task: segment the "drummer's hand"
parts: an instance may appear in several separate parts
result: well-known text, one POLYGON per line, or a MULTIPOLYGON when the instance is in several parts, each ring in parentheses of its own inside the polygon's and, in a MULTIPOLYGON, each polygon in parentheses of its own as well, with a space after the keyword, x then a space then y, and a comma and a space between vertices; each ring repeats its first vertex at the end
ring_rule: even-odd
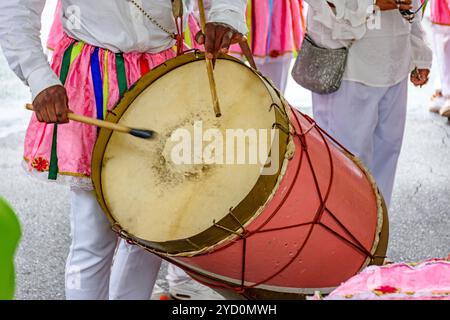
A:
POLYGON ((47 88, 43 91, 34 99, 33 104, 33 109, 39 122, 50 123, 58 123, 60 124, 69 122, 67 115, 69 111, 68 106, 68 100, 66 90, 62 85, 58 85, 47 88))
POLYGON ((430 69, 415 69, 411 74, 411 78, 410 76, 411 81, 415 86, 419 86, 421 87, 426 84, 429 80, 430 69))
POLYGON ((197 33, 196 38, 197 42, 202 45, 203 44, 205 45, 205 49, 208 59, 214 60, 218 57, 219 53, 228 53, 231 44, 239 43, 244 39, 244 35, 239 32, 229 25, 222 23, 216 23, 212 22, 206 24, 206 31, 205 29, 206 36, 201 32, 197 33))
POLYGON ((413 8, 412 5, 412 0, 376 0, 376 4, 380 9, 381 11, 398 9, 403 10, 410 10, 413 8))

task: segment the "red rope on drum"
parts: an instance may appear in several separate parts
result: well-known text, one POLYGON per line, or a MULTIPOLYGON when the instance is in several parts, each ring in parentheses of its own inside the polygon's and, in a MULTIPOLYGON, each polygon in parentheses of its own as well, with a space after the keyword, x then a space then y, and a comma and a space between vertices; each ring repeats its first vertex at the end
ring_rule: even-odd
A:
MULTIPOLYGON (((360 251, 372 259, 373 257, 369 250, 366 249, 351 233, 349 233, 350 237, 358 243, 356 244, 355 244, 347 239, 345 238, 337 232, 326 225, 322 223, 319 224, 323 227, 323 228, 336 236, 345 242, 352 246, 356 249, 360 251)), ((344 231, 348 232, 347 230, 344 231)))
POLYGON ((328 137, 332 142, 336 144, 336 145, 347 153, 353 156, 353 153, 351 152, 344 146, 327 132, 317 125, 314 119, 313 119, 309 116, 305 114, 302 114, 306 120, 310 122, 315 124, 315 126, 319 131, 321 133, 328 137))
MULTIPOLYGON (((328 185, 326 195, 323 199, 316 173, 313 166, 309 153, 305 149, 310 169, 311 169, 315 185, 319 196, 320 202, 320 206, 317 211, 313 223, 317 223, 321 218, 325 209, 330 193, 334 178, 334 164, 330 149, 328 144, 327 144, 325 139, 323 139, 324 143, 326 147, 329 158, 330 164, 330 180, 328 185)), ((305 139, 305 143, 307 142, 303 133, 300 135, 305 139)), ((300 124, 296 115, 295 116, 301 129, 300 124)))
MULTIPOLYGON (((372 259, 374 258, 371 252, 365 248, 363 244, 350 232, 340 220, 336 217, 332 211, 327 208, 324 209, 343 230, 355 241, 357 245, 354 244, 346 239, 338 233, 327 226, 320 222, 320 225, 327 230, 331 232, 336 236, 352 245, 372 259)), ((311 118, 305 114, 305 118, 311 123, 314 123, 317 129, 319 134, 326 145, 330 156, 331 156, 331 151, 328 144, 326 142, 324 135, 325 135, 341 148, 348 153, 352 155, 352 153, 348 150, 336 140, 332 137, 325 131, 317 125, 315 121, 311 118)), ((298 122, 297 115, 296 117, 298 122)), ((332 164, 332 159, 331 162, 332 164)))
MULTIPOLYGON (((292 183, 288 188, 288 189, 285 195, 273 212, 264 223, 262 223, 260 227, 251 232, 256 233, 260 231, 275 217, 278 212, 283 206, 291 193, 294 187, 295 183, 292 183)), ((306 153, 302 152, 300 156, 299 163, 294 176, 294 181, 296 181, 300 173, 300 170, 302 166, 303 162, 304 154, 306 153)), ((305 149, 302 149, 302 151, 305 151, 305 149)))
MULTIPOLYGON (((335 215, 330 209, 325 206, 324 211, 326 211, 333 219, 356 243, 356 245, 341 235, 337 232, 333 230, 326 225, 319 221, 323 215, 323 211, 319 218, 315 222, 342 240, 350 244, 359 250, 372 259, 374 258, 370 251, 366 249, 362 243, 355 237, 335 215)), ((332 159, 330 147, 326 141, 325 136, 326 136, 347 153, 353 154, 348 150, 336 140, 325 131, 317 125, 315 121, 311 117, 304 115, 305 119, 312 124, 316 128, 324 143, 327 149, 328 154, 329 154, 331 169, 334 172, 333 160, 332 159)), ((296 119, 299 126, 301 125, 296 114, 294 113, 296 119)), ((330 187, 331 187, 334 175, 332 174, 330 181, 330 187)), ((314 176, 315 174, 314 170, 313 172, 314 176)))
POLYGON ((284 230, 288 228, 296 228, 308 225, 312 224, 310 223, 312 222, 308 222, 304 223, 298 224, 287 226, 289 227, 282 227, 267 229, 261 230, 257 233, 264 233, 268 232, 279 231, 284 230))

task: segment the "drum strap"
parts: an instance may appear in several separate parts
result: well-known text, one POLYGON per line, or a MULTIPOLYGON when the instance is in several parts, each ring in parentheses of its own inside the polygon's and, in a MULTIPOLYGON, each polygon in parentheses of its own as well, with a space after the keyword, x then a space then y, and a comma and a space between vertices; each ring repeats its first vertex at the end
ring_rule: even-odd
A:
MULTIPOLYGON (((57 143, 58 130, 58 126, 56 123, 54 126, 52 142, 51 155, 50 162, 48 180, 57 180, 58 168, 57 143)), ((60 81, 64 86, 69 72, 71 61, 72 52, 74 47, 75 42, 73 42, 67 49, 64 54, 60 74, 60 81)))

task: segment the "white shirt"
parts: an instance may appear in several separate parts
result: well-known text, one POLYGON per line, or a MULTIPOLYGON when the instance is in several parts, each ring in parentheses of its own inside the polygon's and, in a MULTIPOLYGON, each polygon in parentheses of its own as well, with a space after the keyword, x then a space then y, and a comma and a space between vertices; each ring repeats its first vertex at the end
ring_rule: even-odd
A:
MULTIPOLYGON (((165 50, 173 46, 175 42, 173 38, 154 24, 128 0, 62 0, 62 21, 65 32, 72 37, 92 45, 108 49, 114 52, 142 52, 157 53, 165 50)), ((0 42, 4 54, 13 70, 30 88, 34 99, 40 92, 49 87, 61 83, 51 68, 43 51, 40 38, 41 18, 46 0, 0 0, 0 42)), ((213 0, 209 11, 209 21, 226 23, 234 27, 243 34, 247 33, 245 14, 247 0, 213 0)), ((136 0, 144 9, 147 13, 169 32, 176 33, 176 26, 173 18, 171 0, 136 0)), ((187 15, 196 0, 184 0, 185 26, 187 21, 187 15)))
MULTIPOLYGON (((347 66, 344 76, 344 80, 359 82, 369 86, 378 87, 387 87, 397 84, 406 78, 411 71, 416 67, 420 69, 430 69, 432 64, 432 52, 426 41, 426 36, 421 24, 421 14, 417 15, 412 24, 405 20, 398 10, 381 11, 379 18, 379 27, 372 23, 376 20, 368 20, 373 10, 373 0, 327 0, 335 5, 335 9, 331 8, 325 0, 305 0, 309 3, 308 22, 308 33, 318 45, 329 48, 337 48, 348 45, 354 41, 349 51, 347 66)), ((418 9, 420 5, 420 0, 414 0, 414 10, 418 9)))

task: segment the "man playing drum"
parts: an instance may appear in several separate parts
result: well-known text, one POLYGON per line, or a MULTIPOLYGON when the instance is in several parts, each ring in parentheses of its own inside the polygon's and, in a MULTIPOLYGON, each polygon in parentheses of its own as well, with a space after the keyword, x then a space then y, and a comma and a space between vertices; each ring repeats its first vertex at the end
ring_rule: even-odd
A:
MULTIPOLYGON (((136 247, 130 246, 123 241, 117 242, 117 237, 111 229, 95 198, 90 179, 91 171, 91 157, 97 134, 97 128, 72 122, 68 123, 67 114, 68 110, 91 117, 103 119, 129 87, 151 69, 176 55, 172 47, 177 41, 177 26, 173 16, 171 1, 151 0, 147 1, 135 0, 63 0, 61 16, 65 35, 55 48, 52 65, 48 64, 39 36, 41 16, 46 0, 13 0, 0 2, 0 39, 3 51, 12 69, 31 89, 35 114, 32 118, 25 139, 25 159, 27 171, 38 177, 68 183, 71 187, 71 230, 72 242, 66 268, 66 299, 149 299, 161 263, 160 259, 136 247), (113 257, 116 250, 115 260, 113 265, 113 257)), ((206 42, 207 54, 211 60, 220 52, 227 52, 231 43, 247 32, 245 17, 246 0, 215 0, 211 8, 205 37, 200 40, 206 42)), ((185 22, 193 0, 185 0, 184 4, 185 22)))

